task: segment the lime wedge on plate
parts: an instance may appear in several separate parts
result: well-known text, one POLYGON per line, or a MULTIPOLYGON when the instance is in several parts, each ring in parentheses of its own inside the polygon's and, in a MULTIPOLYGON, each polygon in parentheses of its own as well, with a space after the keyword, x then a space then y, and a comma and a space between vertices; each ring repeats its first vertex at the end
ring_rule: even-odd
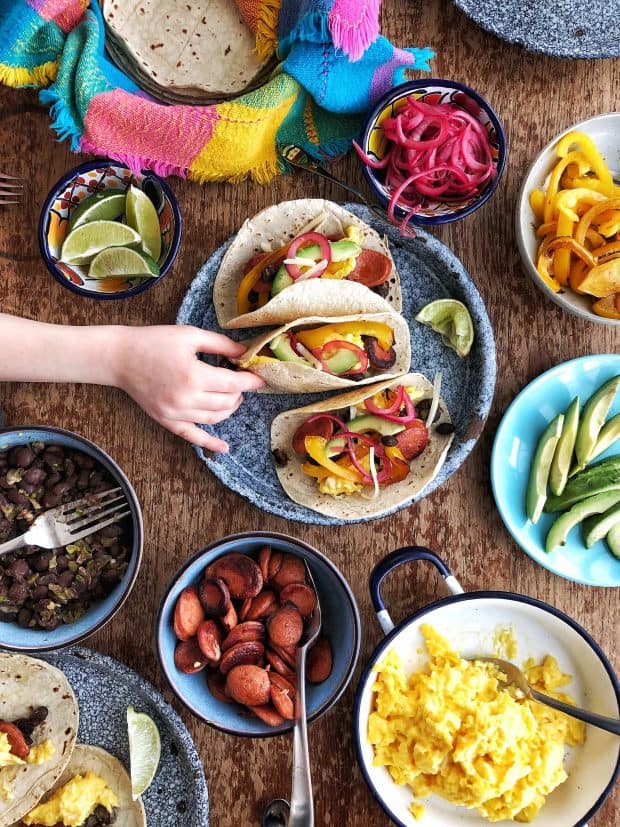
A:
POLYGON ((127 721, 130 757, 130 771, 132 787, 132 796, 134 801, 145 792, 152 782, 156 773, 160 759, 161 751, 161 742, 159 732, 155 723, 147 714, 138 712, 130 705, 127 709, 127 721))
POLYGON ((139 245, 141 241, 140 235, 132 228, 118 222, 106 220, 100 220, 84 224, 71 231, 64 241, 60 257, 63 262, 80 265, 89 263, 98 253, 109 247, 114 247, 139 245))
POLYGON ((440 334, 445 344, 455 350, 459 356, 464 357, 470 352, 474 339, 474 330, 471 316, 467 308, 462 302, 452 299, 438 299, 424 306, 416 316, 415 320, 430 327, 436 332, 440 334))
POLYGON ((79 204, 71 214, 69 221, 69 225, 71 230, 88 222, 100 220, 116 220, 124 214, 126 197, 125 192, 111 191, 112 192, 99 193, 85 199, 79 204))
POLYGON ((96 255, 90 264, 88 276, 92 278, 102 279, 120 277, 157 277, 160 271, 158 265, 150 256, 127 247, 109 247, 96 255))
POLYGON ((131 185, 127 191, 126 204, 126 218, 128 225, 134 229, 141 236, 143 250, 157 262, 161 254, 161 231, 157 212, 153 203, 147 195, 137 187, 131 185))

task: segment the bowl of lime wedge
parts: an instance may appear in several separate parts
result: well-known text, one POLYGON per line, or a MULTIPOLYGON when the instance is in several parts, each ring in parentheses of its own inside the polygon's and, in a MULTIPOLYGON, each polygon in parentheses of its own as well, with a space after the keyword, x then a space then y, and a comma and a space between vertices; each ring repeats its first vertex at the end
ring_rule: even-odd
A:
POLYGON ((51 189, 43 205, 39 223, 39 244, 46 267, 60 284, 78 294, 98 299, 123 299, 145 291, 162 279, 171 268, 178 253, 182 230, 182 220, 177 200, 167 183, 151 172, 136 173, 118 162, 105 158, 85 163, 67 173, 51 189))

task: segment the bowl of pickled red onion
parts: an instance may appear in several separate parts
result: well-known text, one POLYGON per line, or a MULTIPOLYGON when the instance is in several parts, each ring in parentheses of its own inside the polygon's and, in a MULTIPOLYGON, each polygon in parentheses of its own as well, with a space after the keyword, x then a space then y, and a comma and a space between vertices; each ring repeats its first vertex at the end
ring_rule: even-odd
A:
POLYGON ((458 82, 440 79, 421 79, 395 86, 379 101, 368 117, 360 142, 354 145, 364 165, 364 174, 373 192, 386 209, 391 222, 400 225, 402 234, 412 234, 411 225, 431 225, 447 223, 466 217, 482 206, 495 191, 505 166, 507 150, 505 133, 501 121, 488 102, 474 90, 458 82))

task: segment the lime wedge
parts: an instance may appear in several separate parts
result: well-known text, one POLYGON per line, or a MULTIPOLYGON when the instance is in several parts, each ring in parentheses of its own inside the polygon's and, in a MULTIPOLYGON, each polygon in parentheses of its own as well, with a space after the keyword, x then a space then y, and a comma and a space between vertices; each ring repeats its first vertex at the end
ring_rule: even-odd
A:
POLYGON ((128 225, 141 235, 143 250, 157 262, 161 254, 161 232, 158 215, 153 203, 147 195, 137 187, 131 185, 127 191, 126 204, 126 218, 128 225))
POLYGON ((159 732, 155 723, 147 714, 138 712, 130 705, 127 709, 127 721, 130 757, 130 771, 132 787, 132 795, 134 800, 143 794, 151 784, 157 771, 161 753, 161 744, 159 732))
POLYGON ((108 247, 96 255, 91 261, 88 276, 97 279, 140 276, 145 277, 154 277, 159 275, 159 268, 157 264, 150 256, 127 247, 108 247))
POLYGON ((138 233, 130 227, 115 221, 100 220, 87 223, 71 231, 64 241, 60 257, 63 262, 80 265, 89 263, 98 253, 109 247, 138 245, 142 242, 138 233))
POLYGON ((471 316, 467 308, 462 302, 452 299, 438 299, 424 306, 416 316, 415 320, 430 327, 442 336, 443 343, 455 350, 459 356, 464 357, 470 352, 474 339, 474 330, 471 316))
POLYGON ((113 220, 117 219, 123 215, 125 211, 125 203, 126 197, 125 192, 112 191, 112 192, 99 193, 87 198, 80 203, 71 214, 69 221, 69 225, 71 230, 86 223, 99 220, 113 220))

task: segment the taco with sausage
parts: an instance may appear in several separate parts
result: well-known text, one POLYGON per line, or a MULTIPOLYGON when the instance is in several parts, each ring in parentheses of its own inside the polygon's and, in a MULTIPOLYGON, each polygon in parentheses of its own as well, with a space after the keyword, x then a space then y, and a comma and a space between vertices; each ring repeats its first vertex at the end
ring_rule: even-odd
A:
POLYGON ((359 218, 338 204, 321 199, 300 199, 269 207, 245 222, 225 254, 214 282, 213 300, 219 324, 224 328, 258 327, 285 323, 304 316, 318 304, 329 303, 329 315, 351 315, 364 312, 381 312, 387 302, 392 310, 401 311, 402 303, 399 278, 387 244, 376 231, 359 218))
POLYGON ((15 827, 105 827, 146 827, 146 816, 141 799, 133 800, 130 777, 121 762, 105 750, 94 746, 77 744, 67 767, 52 789, 48 791, 38 803, 25 814, 15 827))
POLYGON ((309 393, 364 385, 404 373, 409 369, 411 358, 409 327, 401 315, 392 312, 344 316, 317 315, 290 322, 254 340, 244 343, 248 349, 237 361, 240 367, 262 376, 271 392, 284 392, 309 393))
POLYGON ((18 654, 0 653, 0 827, 7 827, 19 821, 57 781, 71 757, 77 735, 79 711, 76 698, 64 674, 45 662, 18 654))
POLYGON ((443 464, 453 438, 453 428, 447 407, 439 395, 439 380, 432 384, 421 373, 411 373, 278 415, 272 422, 271 445, 277 475, 284 490, 291 500, 321 514, 346 520, 355 520, 382 515, 418 497, 435 477, 443 464))

